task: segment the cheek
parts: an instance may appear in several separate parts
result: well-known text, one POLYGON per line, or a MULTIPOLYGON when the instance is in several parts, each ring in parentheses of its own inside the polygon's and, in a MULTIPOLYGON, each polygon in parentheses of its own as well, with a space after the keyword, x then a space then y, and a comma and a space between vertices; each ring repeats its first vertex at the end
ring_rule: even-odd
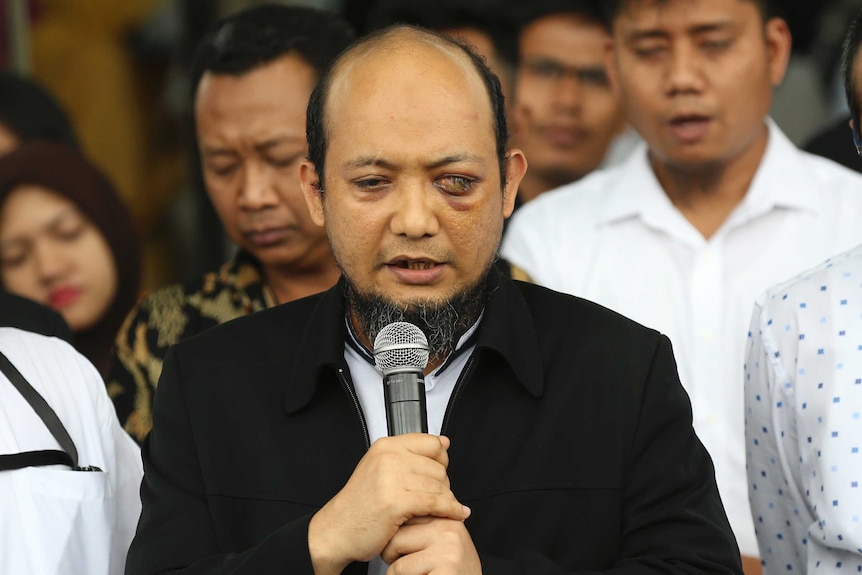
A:
POLYGON ((112 259, 99 257, 97 262, 94 257, 90 272, 88 296, 86 300, 82 300, 82 305, 74 319, 79 325, 78 329, 94 325, 106 314, 117 295, 119 279, 112 259))
POLYGON ((529 119, 531 114, 539 113, 548 106, 547 97, 546 98, 547 90, 540 86, 536 86, 530 80, 518 84, 515 101, 515 106, 528 113, 527 119, 529 119))
POLYGON ((0 279, 4 288, 10 292, 43 303, 47 303, 47 295, 44 289, 41 288, 36 272, 32 267, 25 264, 11 269, 5 269, 0 272, 0 279))
POLYGON ((303 194, 301 188, 297 184, 288 188, 284 188, 280 194, 281 202, 286 208, 300 224, 302 228, 311 230, 319 228, 313 221, 303 194))
POLYGON ((88 279, 93 291, 111 299, 116 292, 118 284, 118 278, 117 271, 110 248, 99 232, 92 230, 76 245, 75 254, 82 276, 88 279))
POLYGON ((585 98, 585 107, 588 108, 589 113, 585 115, 598 125, 605 126, 609 124, 615 124, 617 120, 622 114, 619 101, 613 94, 600 91, 585 98))
POLYGON ((237 213, 238 211, 236 199, 236 193, 233 185, 226 181, 209 177, 205 177, 204 183, 206 188, 207 194, 214 208, 222 221, 227 228, 232 228, 236 226, 237 213))
POLYGON ((372 233, 372 224, 367 217, 358 216, 346 217, 336 210, 325 208, 326 231, 335 254, 342 266, 349 266, 351 262, 355 260, 357 255, 363 252, 365 248, 364 243, 368 241, 372 233), (355 233, 359 230, 365 233, 355 233), (362 222, 360 226, 357 222, 362 222))
POLYGON ((503 228, 502 205, 502 200, 498 202, 489 202, 479 208, 465 212, 453 212, 449 219, 449 235, 453 244, 462 255, 473 254, 477 261, 482 262, 496 252, 503 228))

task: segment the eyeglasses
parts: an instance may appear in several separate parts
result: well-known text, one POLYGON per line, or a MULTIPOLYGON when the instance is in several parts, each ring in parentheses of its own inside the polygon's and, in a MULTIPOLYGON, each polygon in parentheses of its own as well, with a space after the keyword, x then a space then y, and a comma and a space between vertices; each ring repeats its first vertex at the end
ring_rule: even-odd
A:
POLYGON ((608 87, 609 81, 606 72, 603 67, 581 67, 569 66, 553 60, 543 59, 535 59, 522 62, 521 67, 528 75, 538 80, 556 84, 568 77, 576 80, 583 84, 603 88, 608 87))

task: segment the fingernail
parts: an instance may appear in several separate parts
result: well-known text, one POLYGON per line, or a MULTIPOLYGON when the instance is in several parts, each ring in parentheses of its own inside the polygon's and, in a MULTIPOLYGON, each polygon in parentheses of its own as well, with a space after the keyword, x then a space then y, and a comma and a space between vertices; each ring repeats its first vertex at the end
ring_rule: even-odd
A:
POLYGON ((462 508, 464 513, 466 517, 469 517, 471 513, 472 512, 470 508, 464 505, 462 505, 462 508))

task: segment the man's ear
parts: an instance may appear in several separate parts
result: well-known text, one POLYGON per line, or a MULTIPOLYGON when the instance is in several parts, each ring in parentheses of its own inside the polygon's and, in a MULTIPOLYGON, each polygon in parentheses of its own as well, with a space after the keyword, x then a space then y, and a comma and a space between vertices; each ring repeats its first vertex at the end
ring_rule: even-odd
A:
POLYGON ((508 218, 513 213, 516 199, 520 183, 526 172, 527 168, 527 161, 525 156, 521 150, 517 149, 510 149, 508 152, 505 166, 506 174, 506 183, 503 195, 503 212, 504 218, 508 218))
POLYGON ((768 20, 765 24, 765 33, 769 55, 769 73, 772 84, 777 87, 783 80, 787 69, 792 48, 792 36, 787 22, 781 18, 775 17, 768 20))
POLYGON ((304 160, 300 166, 300 181, 303 194, 312 219, 316 225, 323 227, 325 224, 325 218, 323 206, 323 189, 321 180, 318 175, 314 166, 311 162, 304 160))

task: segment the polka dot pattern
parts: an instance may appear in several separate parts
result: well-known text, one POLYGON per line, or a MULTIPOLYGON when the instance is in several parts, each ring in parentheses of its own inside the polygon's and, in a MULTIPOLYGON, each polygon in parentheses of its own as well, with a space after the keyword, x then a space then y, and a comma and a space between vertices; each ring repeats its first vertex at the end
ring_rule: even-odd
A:
POLYGON ((862 325, 862 245, 827 262, 770 291, 760 298, 753 313, 745 364, 745 420, 747 471, 755 529, 766 573, 862 573, 862 490, 858 487, 862 479, 862 325))

